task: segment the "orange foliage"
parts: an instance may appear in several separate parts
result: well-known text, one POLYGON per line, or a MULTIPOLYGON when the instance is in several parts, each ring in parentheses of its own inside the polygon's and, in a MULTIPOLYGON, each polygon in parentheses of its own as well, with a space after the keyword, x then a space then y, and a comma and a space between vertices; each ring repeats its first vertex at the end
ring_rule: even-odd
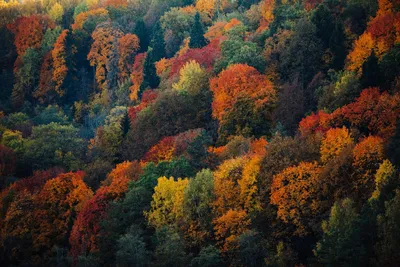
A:
POLYGON ((134 34, 127 34, 118 39, 118 47, 119 59, 118 63, 119 71, 118 75, 121 82, 125 81, 129 76, 130 71, 132 67, 133 62, 133 58, 135 54, 139 49, 139 41, 138 37, 134 34))
POLYGON ((234 27, 242 24, 241 21, 237 20, 239 19, 234 18, 232 19, 225 25, 223 29, 224 29, 225 32, 229 31, 230 29, 234 28, 234 27))
POLYGON ((204 37, 208 39, 210 41, 217 40, 221 38, 224 35, 225 31, 224 29, 227 24, 227 22, 219 21, 220 22, 216 22, 210 27, 209 27, 207 31, 204 35, 204 37))
POLYGON ((382 163, 384 159, 384 144, 383 139, 373 136, 369 136, 356 145, 353 151, 353 166, 359 175, 354 185, 357 190, 363 189, 368 191, 363 193, 364 196, 370 196, 370 195, 374 189, 375 183, 374 176, 379 167, 380 163, 382 163))
POLYGON ((34 246, 38 248, 46 248, 50 251, 53 246, 64 241, 68 236, 70 229, 70 221, 73 221, 76 213, 80 211, 85 203, 93 196, 93 192, 83 181, 84 172, 78 172, 76 173, 70 173, 62 174, 53 179, 47 181, 43 188, 35 199, 36 205, 35 214, 34 212, 35 219, 38 224, 38 230, 37 235, 34 235, 34 246))
POLYGON ((107 73, 108 69, 107 63, 111 60, 113 51, 117 50, 117 40, 123 36, 123 34, 120 30, 115 28, 108 22, 101 27, 97 27, 95 31, 92 33, 93 43, 91 47, 90 51, 87 57, 90 62, 90 66, 96 66, 96 80, 101 90, 107 88, 108 84, 106 78, 107 73))
POLYGON ((358 40, 355 41, 353 50, 350 52, 347 58, 349 62, 348 66, 347 67, 348 70, 357 72, 360 74, 362 70, 362 67, 364 63, 368 58, 371 54, 374 47, 374 42, 370 33, 365 33, 360 36, 358 40))
POLYGON ((302 119, 299 124, 299 130, 302 136, 304 137, 309 135, 310 134, 318 132, 325 133, 329 128, 328 122, 329 122, 330 115, 323 111, 318 111, 317 113, 313 113, 310 115, 302 119))
POLYGON ((221 216, 214 220, 215 237, 221 247, 221 251, 226 252, 231 251, 239 246, 238 242, 238 238, 247 230, 251 222, 251 221, 247 216, 246 212, 242 210, 235 210, 229 209, 225 214, 221 216))
POLYGON ((40 72, 39 89, 37 90, 33 93, 34 97, 38 98, 41 103, 43 103, 48 97, 49 91, 50 93, 53 89, 54 91, 53 72, 53 60, 51 52, 48 52, 44 57, 40 72))
POLYGON ((142 171, 140 163, 136 161, 130 162, 126 161, 116 165, 116 167, 109 173, 105 182, 107 184, 109 184, 108 188, 108 192, 116 198, 121 196, 128 190, 128 186, 131 181, 137 181, 142 171))
POLYGON ((107 16, 108 16, 108 12, 106 9, 102 8, 97 8, 99 9, 95 9, 87 11, 88 12, 83 12, 77 15, 74 22, 71 27, 73 31, 79 30, 83 29, 84 24, 90 17, 107 16))
POLYGON ((143 158, 143 162, 152 162, 157 163, 161 161, 170 161, 175 157, 179 157, 185 153, 188 146, 200 133, 200 129, 191 130, 187 131, 175 136, 165 137, 159 142, 155 145, 145 154, 143 158))
POLYGON ((171 60, 164 58, 161 59, 155 63, 156 71, 157 75, 160 76, 165 72, 169 70, 172 64, 171 60))
POLYGON ((8 25, 9 30, 14 34, 14 43, 19 57, 23 56, 27 48, 31 47, 36 49, 40 48, 42 39, 47 28, 54 28, 55 24, 47 16, 39 15, 34 15, 27 17, 20 17, 16 19, 13 23, 8 25))
POLYGON ((348 130, 344 127, 342 128, 337 128, 329 129, 326 134, 322 141, 320 150, 321 154, 321 160, 325 165, 331 160, 340 155, 341 152, 349 145, 353 144, 353 140, 348 130))
POLYGON ((259 32, 268 29, 269 24, 274 20, 274 16, 273 12, 275 7, 275 0, 264 0, 260 3, 261 15, 262 13, 262 18, 260 21, 260 25, 258 29, 256 30, 259 32))
POLYGON ((126 0, 104 0, 102 4, 102 6, 106 7, 110 6, 115 7, 127 7, 128 3, 128 1, 126 0))
POLYGON ((359 98, 357 98, 354 102, 337 109, 331 114, 321 113, 317 114, 313 114, 303 119, 300 123, 299 129, 303 136, 315 132, 323 132, 330 127, 341 127, 344 125, 350 125, 364 131, 368 130, 368 133, 378 136, 386 140, 395 134, 396 122, 400 117, 400 94, 391 95, 387 92, 380 93, 378 88, 369 88, 362 91, 359 98))
POLYGON ((62 88, 63 83, 65 78, 67 75, 68 69, 66 63, 66 39, 69 32, 68 30, 63 30, 54 45, 54 49, 52 50, 53 66, 54 69, 53 74, 53 80, 55 83, 55 91, 61 96, 63 96, 64 92, 62 88))
POLYGON ((356 99, 356 101, 337 110, 332 115, 332 120, 335 124, 348 122, 352 125, 360 129, 368 129, 373 135, 377 135, 385 139, 389 138, 394 135, 396 127, 396 122, 400 115, 400 96, 398 93, 392 96, 385 92, 381 94, 378 88, 370 88, 362 91, 360 97, 356 99))
POLYGON ((138 99, 139 95, 138 94, 140 90, 140 87, 143 81, 143 70, 144 64, 146 57, 146 53, 139 53, 135 58, 130 77, 132 85, 129 89, 130 89, 130 99, 134 101, 138 99))
POLYGON ((376 55, 380 58, 396 44, 399 42, 400 36, 400 12, 395 13, 392 3, 388 0, 378 0, 379 7, 376 16, 369 21, 367 29, 354 44, 353 52, 352 50, 348 56, 348 61, 347 70, 355 71, 360 74, 363 63, 365 62, 374 49, 376 55))
POLYGON ((232 109, 239 98, 243 96, 249 96, 254 101, 257 108, 261 108, 275 101, 276 93, 272 83, 267 78, 267 77, 261 74, 254 68, 244 64, 236 64, 230 66, 225 70, 220 73, 217 77, 210 80, 210 87, 214 94, 214 99, 212 105, 212 111, 213 117, 223 122, 224 115, 232 109))
POLYGON ((274 176, 272 181, 270 202, 277 206, 277 214, 280 219, 287 223, 292 223, 297 227, 295 234, 301 236, 307 234, 311 225, 310 221, 314 219, 317 214, 321 214, 322 202, 319 176, 321 169, 316 162, 313 163, 303 162, 296 166, 287 168, 280 173, 274 176))

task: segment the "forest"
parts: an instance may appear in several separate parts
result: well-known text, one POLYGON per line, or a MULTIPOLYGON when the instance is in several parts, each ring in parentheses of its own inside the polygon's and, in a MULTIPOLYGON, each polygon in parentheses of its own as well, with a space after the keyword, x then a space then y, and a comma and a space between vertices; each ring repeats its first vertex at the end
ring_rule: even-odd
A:
POLYGON ((316 267, 375 266, 398 267, 400 260, 400 0, 0 0, 0 266, 65 266, 92 267, 101 266, 216 267, 227 266, 316 267))

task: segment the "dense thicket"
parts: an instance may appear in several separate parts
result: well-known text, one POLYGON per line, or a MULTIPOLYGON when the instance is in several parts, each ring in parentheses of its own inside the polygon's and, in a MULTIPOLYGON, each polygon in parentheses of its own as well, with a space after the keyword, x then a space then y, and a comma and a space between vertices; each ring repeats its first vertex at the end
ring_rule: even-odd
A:
POLYGON ((396 0, 86 0, 0 1, 0 266, 398 266, 400 259, 400 61, 400 2, 396 0))

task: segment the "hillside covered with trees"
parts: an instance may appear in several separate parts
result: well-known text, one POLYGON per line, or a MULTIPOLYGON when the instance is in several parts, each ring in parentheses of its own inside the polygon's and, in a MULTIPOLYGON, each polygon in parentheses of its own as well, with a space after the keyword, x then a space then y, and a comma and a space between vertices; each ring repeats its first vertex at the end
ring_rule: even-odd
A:
POLYGON ((400 266, 400 0, 19 0, 0 0, 0 266, 189 266, 194 267, 219 266, 400 266))

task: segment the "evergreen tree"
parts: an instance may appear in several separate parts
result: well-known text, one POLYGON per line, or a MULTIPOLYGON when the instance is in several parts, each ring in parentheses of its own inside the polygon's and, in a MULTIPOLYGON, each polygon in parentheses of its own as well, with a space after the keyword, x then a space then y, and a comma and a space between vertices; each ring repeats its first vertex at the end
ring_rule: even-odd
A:
MULTIPOLYGON (((158 61, 162 58, 166 57, 165 46, 164 35, 163 31, 159 22, 154 26, 152 39, 150 45, 152 49, 152 58, 153 62, 157 62, 158 61)), ((147 62, 147 57, 146 60, 147 62)))
POLYGON ((364 255, 364 250, 360 235, 360 218, 355 209, 353 201, 349 199, 346 199, 338 203, 335 203, 333 207, 328 221, 324 221, 322 225, 323 233, 322 239, 318 242, 314 252, 321 263, 325 266, 360 266, 364 255))
POLYGON ((396 125, 396 131, 394 136, 390 139, 387 149, 387 153, 391 162, 397 166, 398 167, 400 167, 400 119, 398 119, 396 125))
POLYGON ((204 30, 202 25, 200 15, 198 11, 195 16, 194 23, 190 33, 190 40, 189 47, 192 48, 200 48, 206 45, 207 45, 207 41, 205 37, 204 36, 204 30))
POLYGON ((129 131, 130 127, 130 121, 129 117, 128 112, 126 112, 122 121, 121 125, 123 133, 123 136, 126 136, 129 131))
POLYGON ((140 48, 139 51, 141 53, 147 51, 149 44, 149 34, 146 27, 145 23, 144 23, 143 19, 139 19, 136 24, 135 26, 134 33, 138 36, 140 44, 140 48))
POLYGON ((142 92, 148 87, 152 88, 156 88, 159 84, 160 80, 156 73, 156 69, 154 63, 158 60, 155 60, 154 53, 152 47, 149 47, 143 68, 143 81, 140 88, 139 96, 141 96, 142 92))
POLYGON ((326 5, 322 4, 320 4, 317 8, 315 12, 313 14, 311 18, 312 23, 316 26, 316 33, 317 37, 321 39, 325 48, 327 48, 329 45, 330 40, 334 26, 333 22, 334 20, 332 15, 330 11, 326 5))
POLYGON ((329 46, 330 50, 333 54, 333 56, 332 67, 337 70, 343 68, 346 55, 345 46, 344 47, 345 37, 343 25, 341 22, 336 22, 331 36, 329 42, 329 46))
POLYGON ((376 56, 374 51, 373 50, 371 54, 369 57, 362 67, 362 75, 360 79, 363 88, 372 87, 377 86, 379 83, 380 72, 379 70, 378 59, 376 56))

